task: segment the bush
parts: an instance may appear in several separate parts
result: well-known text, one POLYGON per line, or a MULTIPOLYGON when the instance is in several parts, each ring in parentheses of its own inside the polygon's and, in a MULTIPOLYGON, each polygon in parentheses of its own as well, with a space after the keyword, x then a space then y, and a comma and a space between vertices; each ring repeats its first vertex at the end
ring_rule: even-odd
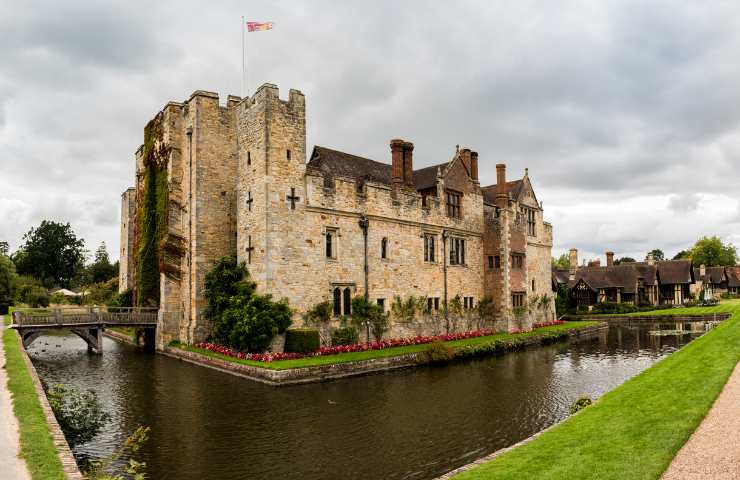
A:
POLYGON ((337 329, 332 332, 332 346, 347 345, 352 345, 358 343, 359 339, 357 328, 349 326, 351 327, 341 327, 337 329))
POLYGON ((285 331, 291 324, 292 311, 288 306, 287 301, 273 302, 271 295, 254 295, 248 297, 240 296, 231 297, 229 305, 223 312, 214 332, 214 339, 218 342, 242 351, 257 352, 265 351, 269 346, 274 336, 285 331))
POLYGON ((426 353, 430 363, 444 363, 449 361, 455 358, 456 354, 455 350, 451 347, 440 341, 436 341, 431 344, 426 353))
POLYGON ((17 297, 19 303, 26 304, 34 308, 43 307, 47 307, 49 304, 49 295, 46 289, 43 286, 23 284, 18 290, 17 297))
POLYGON ((0 315, 6 315, 9 313, 9 309, 10 305, 6 303, 0 303, 0 315))
POLYGON ((358 328, 364 326, 371 331, 376 341, 381 341, 383 335, 388 329, 389 321, 388 316, 379 305, 368 301, 362 296, 357 296, 351 301, 352 311, 352 315, 351 320, 354 326, 358 328))
POLYGON ((593 403, 590 397, 586 396, 580 396, 570 407, 570 413, 573 414, 585 408, 593 403))
POLYGON ((64 434, 71 446, 81 444, 91 440, 110 417, 103 410, 94 391, 81 392, 75 389, 69 389, 60 384, 46 391, 49 403, 64 434))
POLYGON ((333 303, 327 300, 318 303, 305 313, 304 318, 306 323, 316 325, 329 323, 333 315, 333 303))
POLYGON ((286 331, 285 352, 292 353, 300 353, 304 354, 317 351, 320 347, 320 336, 318 330, 310 328, 300 328, 296 329, 291 329, 286 331))
POLYGON ((114 295, 107 305, 107 306, 116 308, 131 307, 133 306, 133 292, 130 288, 120 293, 114 295))
POLYGON ((635 312, 639 310, 639 308, 632 304, 626 303, 604 302, 595 304, 593 308, 593 313, 604 314, 618 314, 635 312))

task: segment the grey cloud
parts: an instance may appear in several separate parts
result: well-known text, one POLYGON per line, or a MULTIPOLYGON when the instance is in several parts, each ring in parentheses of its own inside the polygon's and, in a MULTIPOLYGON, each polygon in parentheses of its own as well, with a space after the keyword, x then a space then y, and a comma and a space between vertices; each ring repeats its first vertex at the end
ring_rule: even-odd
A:
POLYGON ((699 195, 691 193, 688 194, 671 196, 668 205, 670 209, 680 214, 684 214, 698 209, 700 201, 699 195))

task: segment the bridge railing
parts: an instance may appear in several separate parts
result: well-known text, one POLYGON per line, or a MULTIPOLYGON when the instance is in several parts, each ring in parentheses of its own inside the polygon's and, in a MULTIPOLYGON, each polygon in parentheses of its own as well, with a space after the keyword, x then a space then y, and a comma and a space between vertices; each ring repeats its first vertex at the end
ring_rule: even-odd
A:
POLYGON ((96 324, 116 326, 137 325, 157 325, 158 308, 138 307, 78 307, 80 308, 50 309, 18 309, 13 312, 13 326, 21 327, 38 326, 63 326, 88 324, 96 324))

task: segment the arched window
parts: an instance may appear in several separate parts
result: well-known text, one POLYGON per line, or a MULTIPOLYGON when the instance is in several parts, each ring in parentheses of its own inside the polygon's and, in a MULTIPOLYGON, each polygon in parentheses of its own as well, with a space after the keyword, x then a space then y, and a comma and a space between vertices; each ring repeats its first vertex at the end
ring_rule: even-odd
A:
POLYGON ((344 315, 348 315, 347 316, 351 315, 351 289, 348 287, 344 289, 344 306, 343 304, 344 310, 344 315))
POLYGON ((339 288, 335 288, 333 292, 333 310, 334 316, 340 316, 341 314, 341 291, 339 288))
POLYGON ((383 259, 387 259, 388 257, 388 239, 387 237, 383 237, 381 241, 381 258, 383 259))

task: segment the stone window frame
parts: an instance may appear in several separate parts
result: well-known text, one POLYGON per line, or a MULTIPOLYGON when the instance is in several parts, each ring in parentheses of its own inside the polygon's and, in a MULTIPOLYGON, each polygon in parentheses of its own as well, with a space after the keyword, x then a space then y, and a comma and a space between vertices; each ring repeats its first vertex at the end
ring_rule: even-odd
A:
POLYGON ((465 267, 467 266, 466 259, 466 238, 462 236, 450 236, 448 240, 448 250, 447 254, 449 257, 449 266, 456 266, 465 267))
POLYGON ((525 302, 526 294, 525 292, 512 292, 511 294, 512 306, 514 308, 523 307, 525 302))
POLYGON ((383 297, 379 297, 381 298, 377 298, 376 301, 377 305, 381 307, 382 311, 385 312, 386 310, 385 298, 383 297))
POLYGON ((380 255, 381 260, 386 261, 388 261, 390 257, 389 253, 390 247, 390 245, 389 238, 385 236, 381 238, 380 255))
POLYGON ((520 211, 525 220, 527 228, 527 236, 536 236, 536 211, 534 208, 527 206, 521 206, 520 211))
POLYGON ((356 292, 356 284, 352 282, 335 282, 331 284, 331 296, 333 304, 333 317, 347 316, 351 316, 352 313, 351 308, 351 301, 356 292), (337 300, 339 303, 339 313, 337 313, 337 300), (337 296, 337 291, 340 294, 337 296))
POLYGON ((331 227, 327 226, 322 229, 323 243, 322 241, 323 256, 325 260, 330 261, 338 261, 339 257, 339 239, 341 236, 340 229, 337 227, 331 227), (326 255, 327 251, 327 240, 331 237, 331 256, 326 255))
POLYGON ((448 218, 458 219, 462 219, 462 200, 463 194, 460 192, 452 190, 445 190, 445 197, 446 213, 448 218))
POLYGON ((469 310, 474 308, 474 297, 472 296, 467 296, 463 297, 463 307, 465 310, 469 310))
POLYGON ((525 264, 524 260, 525 258, 525 254, 516 252, 515 252, 511 254, 511 268, 514 269, 523 269, 525 264))
POLYGON ((438 262, 437 258, 438 258, 437 254, 438 234, 434 232, 426 231, 422 232, 423 246, 423 259, 424 263, 429 264, 437 264, 438 262), (429 244, 429 243, 431 240, 431 250, 429 244))

